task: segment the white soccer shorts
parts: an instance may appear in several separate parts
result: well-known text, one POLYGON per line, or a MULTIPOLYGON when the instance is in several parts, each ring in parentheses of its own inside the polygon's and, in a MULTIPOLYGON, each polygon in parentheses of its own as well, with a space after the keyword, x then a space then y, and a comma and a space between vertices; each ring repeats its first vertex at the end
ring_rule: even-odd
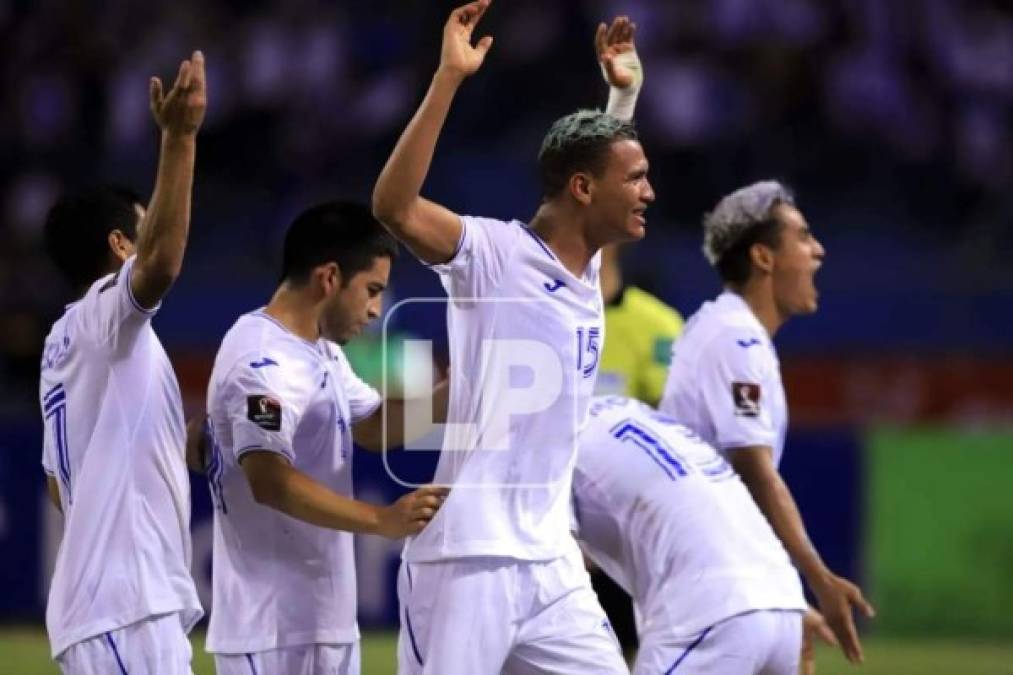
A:
POLYGON ((56 658, 63 675, 192 675, 191 664, 192 650, 178 614, 171 613, 140 621, 125 627, 100 634, 72 645, 56 658))
POLYGON ((798 675, 802 635, 802 612, 791 610, 760 610, 734 616, 684 640, 655 640, 649 635, 644 636, 633 670, 634 675, 798 675))
POLYGON ((359 675, 361 659, 359 641, 353 643, 341 644, 311 644, 286 647, 244 654, 215 654, 216 675, 359 675))
POLYGON ((474 675, 482 673, 517 675, 540 673, 586 675, 628 673, 616 640, 591 586, 576 546, 573 554, 546 562, 523 561, 507 558, 475 557, 428 563, 402 563, 398 581, 401 626, 398 644, 398 671, 400 675, 474 675))

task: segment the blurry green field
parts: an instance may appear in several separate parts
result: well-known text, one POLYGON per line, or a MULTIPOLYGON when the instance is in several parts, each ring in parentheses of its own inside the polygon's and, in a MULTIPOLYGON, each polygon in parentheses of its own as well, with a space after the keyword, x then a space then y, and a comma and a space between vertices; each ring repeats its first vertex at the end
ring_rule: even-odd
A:
MULTIPOLYGON (((849 667, 838 653, 824 650, 819 654, 819 675, 1013 675, 1013 645, 976 644, 943 641, 883 640, 870 639, 866 643, 866 664, 859 668, 849 667)), ((44 635, 39 629, 0 629, 0 672, 4 675, 51 675, 59 672, 48 657, 48 646, 44 635)), ((363 675, 386 675, 395 673, 395 648, 396 636, 392 633, 366 633, 362 642, 363 675)), ((203 633, 194 636, 194 675, 214 675, 213 662, 203 650, 203 633)))

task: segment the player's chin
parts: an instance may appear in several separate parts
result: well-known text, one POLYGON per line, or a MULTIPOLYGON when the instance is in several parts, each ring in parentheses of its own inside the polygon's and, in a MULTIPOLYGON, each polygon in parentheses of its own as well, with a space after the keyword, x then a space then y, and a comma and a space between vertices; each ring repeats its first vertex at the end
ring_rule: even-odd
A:
POLYGON ((625 231, 628 241, 636 241, 644 238, 646 234, 646 219, 642 216, 634 216, 627 224, 625 231))

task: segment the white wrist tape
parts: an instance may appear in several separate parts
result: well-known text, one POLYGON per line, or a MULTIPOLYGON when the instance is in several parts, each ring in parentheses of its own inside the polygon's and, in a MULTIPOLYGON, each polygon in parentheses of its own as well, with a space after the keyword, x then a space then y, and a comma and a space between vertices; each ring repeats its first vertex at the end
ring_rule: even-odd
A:
MULTIPOLYGON (((644 75, 640 60, 635 50, 619 54, 614 59, 614 63, 629 70, 633 73, 633 81, 628 87, 620 88, 611 85, 609 94, 606 112, 616 118, 626 121, 632 120, 634 113, 638 96, 643 83, 644 75)), ((607 83, 609 81, 603 64, 602 73, 607 83)))

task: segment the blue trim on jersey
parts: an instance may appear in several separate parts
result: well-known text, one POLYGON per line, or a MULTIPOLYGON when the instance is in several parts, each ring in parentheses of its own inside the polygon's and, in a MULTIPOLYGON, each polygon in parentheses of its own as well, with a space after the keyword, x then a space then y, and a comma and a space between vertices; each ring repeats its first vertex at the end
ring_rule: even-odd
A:
POLYGON ((552 260, 558 262, 557 258, 538 235, 528 227, 521 225, 521 229, 531 236, 534 241, 539 245, 552 260))
POLYGON ((253 451, 264 451, 282 455, 294 463, 294 456, 290 451, 281 449, 266 447, 260 444, 252 444, 239 449, 235 453, 237 461, 241 458, 243 454, 253 451))
POLYGON ((405 609, 405 615, 406 625, 409 635, 411 645, 414 655, 420 666, 424 666, 424 662, 420 653, 414 633, 407 607, 405 609))
POLYGON ((119 668, 121 675, 128 675, 128 673, 110 633, 106 631, 105 636, 108 644, 111 648, 113 652, 119 668))
POLYGON ((43 402, 48 405, 50 397, 57 393, 63 392, 63 383, 57 383, 47 392, 43 396, 43 402))
POLYGON ((217 439, 212 422, 209 417, 205 422, 204 427, 206 439, 211 445, 211 457, 208 468, 208 479, 214 505, 224 514, 228 513, 222 481, 224 466, 220 444, 217 439))
POLYGON ((44 407, 44 412, 48 413, 59 403, 66 400, 66 394, 62 389, 56 392, 49 400, 45 402, 44 407))
POLYGON ((682 654, 665 673, 664 675, 669 675, 675 671, 678 666, 679 666, 692 650, 698 646, 712 629, 714 626, 710 626, 702 632, 698 638, 686 648, 682 654))
POLYGON ((688 475, 687 471, 674 455, 677 454, 661 440, 650 433, 631 419, 627 419, 614 426, 611 430, 612 435, 620 441, 629 440, 639 447, 658 464, 672 480, 676 480, 676 476, 669 470, 670 466, 679 476, 684 477, 688 475))
POLYGON ((246 653, 245 655, 251 671, 252 675, 258 675, 258 672, 255 666, 251 653, 246 653))
POLYGON ((69 503, 71 499, 71 470, 67 440, 66 423, 66 406, 65 397, 61 385, 56 385, 61 388, 52 398, 53 406, 46 411, 45 420, 53 419, 52 435, 57 451, 57 469, 69 503))

